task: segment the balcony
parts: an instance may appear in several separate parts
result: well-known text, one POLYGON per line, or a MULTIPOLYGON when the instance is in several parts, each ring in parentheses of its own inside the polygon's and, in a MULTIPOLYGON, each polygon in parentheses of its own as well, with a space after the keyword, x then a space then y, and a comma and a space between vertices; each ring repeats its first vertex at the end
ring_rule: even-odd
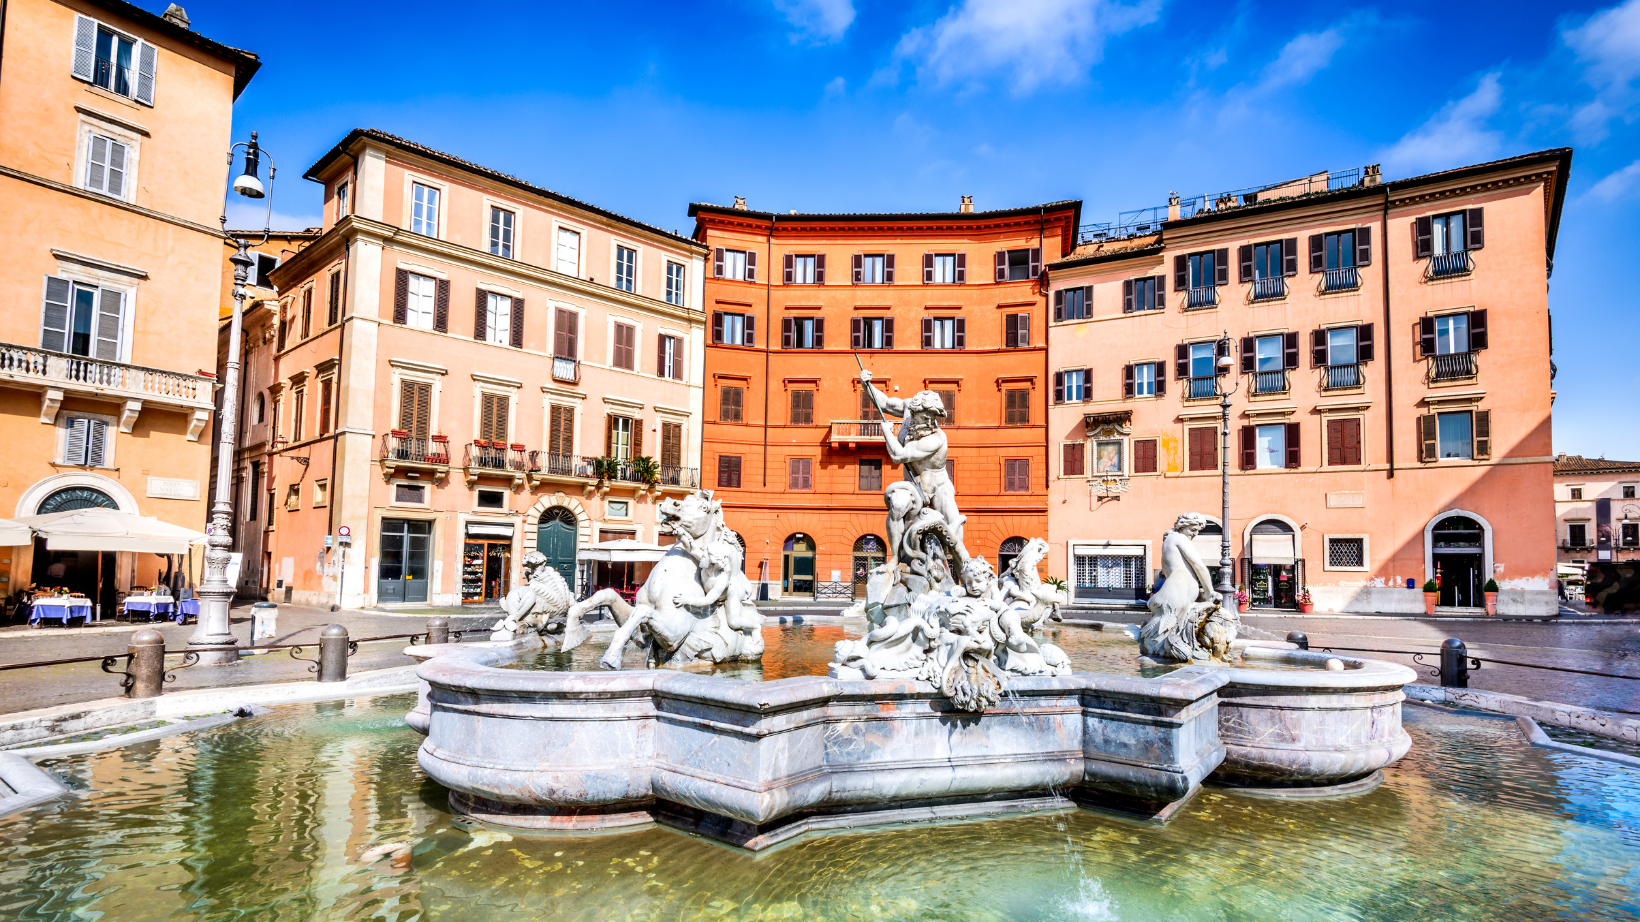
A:
POLYGON ((1357 363, 1352 364, 1330 365, 1321 369, 1321 389, 1325 391, 1330 390, 1352 389, 1364 386, 1364 365, 1357 363))
POLYGON ((1252 282, 1251 301, 1260 301, 1280 299, 1285 297, 1287 293, 1285 277, 1275 277, 1273 278, 1257 278, 1252 282))
POLYGON ((1435 255, 1430 258, 1427 270, 1427 279, 1437 279, 1467 275, 1473 271, 1473 263, 1467 250, 1435 255))
POLYGON ((523 482, 530 469, 528 455, 523 445, 505 443, 498 440, 480 440, 471 441, 466 447, 464 461, 465 477, 470 487, 480 476, 501 476, 510 477, 516 486, 523 482))
POLYGON ((396 472, 407 470, 414 472, 425 471, 431 472, 434 477, 441 480, 447 476, 450 466, 449 441, 447 436, 411 436, 403 430, 394 430, 383 434, 380 461, 385 479, 390 479, 396 472))
POLYGON ((1218 380, 1216 376, 1200 376, 1185 379, 1184 395, 1186 399, 1203 399, 1220 396, 1217 384, 1218 380))
POLYGON ((882 443, 883 422, 879 420, 833 420, 830 425, 829 443, 834 449, 843 445, 852 448, 862 443, 882 443))
POLYGON ((1251 393, 1256 395, 1261 394, 1276 394, 1285 393, 1289 390, 1288 375, 1286 370, 1253 372, 1251 393))
MULTIPOLYGON (((549 479, 573 479, 590 482, 597 479, 597 458, 536 451, 530 451, 526 462, 528 477, 534 483, 549 479)), ((657 485, 663 488, 676 487, 691 490, 699 487, 699 469, 670 465, 659 465, 657 485)), ((630 461, 615 461, 613 476, 606 477, 606 481, 642 483, 643 479, 634 469, 630 461)))
POLYGON ((671 465, 661 465, 659 483, 664 486, 680 487, 687 490, 697 489, 699 485, 699 478, 698 469, 671 465))
POLYGON ((42 391, 41 422, 52 424, 65 395, 122 403, 120 430, 129 434, 143 407, 160 407, 191 414, 186 438, 196 442, 209 422, 214 405, 214 378, 163 370, 0 342, 0 384, 42 391))
POLYGON ((1475 352, 1462 352, 1460 353, 1436 354, 1428 356, 1429 362, 1429 381, 1434 382, 1458 381, 1476 378, 1478 371, 1478 364, 1475 352))
POLYGON ((1187 289, 1185 309, 1196 309, 1216 306, 1218 304, 1217 287, 1209 286, 1209 287, 1193 288, 1187 289))
POLYGON ((1355 267, 1326 269, 1323 274, 1321 293, 1327 293, 1356 290, 1360 288, 1361 282, 1359 270, 1355 267))
POLYGON ((554 357, 552 361, 552 378, 556 381, 568 383, 579 383, 579 360, 572 358, 554 357))

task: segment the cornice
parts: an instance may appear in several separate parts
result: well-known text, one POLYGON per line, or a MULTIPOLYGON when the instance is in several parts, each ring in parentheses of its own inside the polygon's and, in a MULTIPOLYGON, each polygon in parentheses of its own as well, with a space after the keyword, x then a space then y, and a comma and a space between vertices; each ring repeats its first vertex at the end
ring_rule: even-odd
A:
POLYGON ((170 224, 223 240, 228 239, 220 229, 197 223, 189 220, 85 190, 0 164, 0 176, 5 176, 38 185, 55 191, 170 224))

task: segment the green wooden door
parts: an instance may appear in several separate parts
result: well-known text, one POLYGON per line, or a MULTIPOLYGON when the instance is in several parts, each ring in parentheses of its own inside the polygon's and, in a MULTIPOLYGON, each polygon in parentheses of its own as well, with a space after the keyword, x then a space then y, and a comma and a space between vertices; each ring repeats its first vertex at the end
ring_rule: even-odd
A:
POLYGON ((539 522, 536 547, 573 591, 575 587, 575 576, 577 529, 573 512, 561 507, 554 507, 543 514, 539 522))

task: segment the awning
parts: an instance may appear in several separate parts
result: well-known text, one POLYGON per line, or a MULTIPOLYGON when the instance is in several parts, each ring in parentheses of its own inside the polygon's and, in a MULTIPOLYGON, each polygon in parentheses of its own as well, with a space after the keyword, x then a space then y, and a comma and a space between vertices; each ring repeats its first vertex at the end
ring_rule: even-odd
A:
POLYGON ((32 544, 33 532, 27 525, 11 520, 0 519, 0 546, 23 546, 32 544))
POLYGON ((468 536, 494 537, 511 538, 514 533, 514 525, 510 523, 490 523, 468 522, 466 526, 468 536))
POLYGON ((207 538, 204 533, 165 523, 153 518, 101 507, 95 507, 43 515, 21 517, 15 521, 44 536, 49 550, 120 551, 145 552, 159 554, 186 554, 191 545, 203 544, 207 538))
POLYGON ((641 542, 634 539, 615 539, 580 548, 576 558, 581 561, 616 562, 634 561, 643 562, 651 562, 658 561, 667 554, 670 548, 641 542))
POLYGON ((1251 562, 1255 564, 1293 564, 1296 558, 1294 536, 1290 534, 1252 534, 1251 539, 1251 562))

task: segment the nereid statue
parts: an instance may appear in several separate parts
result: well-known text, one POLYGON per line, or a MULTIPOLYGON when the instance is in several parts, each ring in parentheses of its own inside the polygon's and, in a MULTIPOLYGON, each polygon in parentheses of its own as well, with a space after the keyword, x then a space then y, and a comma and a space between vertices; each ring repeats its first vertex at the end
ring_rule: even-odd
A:
POLYGON ((1209 572, 1192 542, 1206 524, 1206 518, 1199 513, 1184 513, 1178 517, 1174 526, 1163 538, 1161 556, 1162 584, 1151 596, 1147 605, 1152 615, 1140 632, 1141 654, 1158 661, 1183 662, 1206 660, 1226 661, 1240 625, 1234 610, 1226 610, 1221 594, 1214 590, 1209 572))

